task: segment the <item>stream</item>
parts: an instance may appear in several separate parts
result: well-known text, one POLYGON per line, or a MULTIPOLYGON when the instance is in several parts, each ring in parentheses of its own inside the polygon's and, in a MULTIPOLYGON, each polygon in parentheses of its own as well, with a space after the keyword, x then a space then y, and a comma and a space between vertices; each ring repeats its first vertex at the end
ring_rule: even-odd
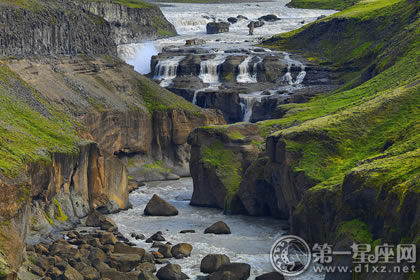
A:
MULTIPOLYGON (((170 262, 180 264, 184 273, 193 279, 197 279, 205 274, 200 273, 200 261, 208 254, 227 254, 232 262, 244 262, 251 265, 251 279, 264 273, 273 271, 269 258, 270 249, 276 239, 285 232, 281 229, 287 222, 266 217, 252 217, 240 215, 224 215, 222 210, 211 208, 189 206, 193 188, 192 178, 183 178, 176 181, 164 181, 150 182, 131 193, 130 198, 133 208, 110 216, 117 224, 121 233, 128 237, 134 232, 149 237, 157 231, 162 231, 165 239, 173 244, 186 242, 192 245, 193 249, 190 257, 183 259, 170 259, 170 262), (157 194, 180 210, 178 216, 168 217, 158 217, 146 216, 142 213, 147 203, 153 195, 157 194), (205 228, 218 221, 223 221, 230 227, 232 234, 226 235, 203 234, 205 228), (179 231, 191 228, 195 233, 180 234, 179 231)), ((320 275, 312 274, 308 272, 292 279, 323 279, 320 275)), ((152 245, 141 240, 136 240, 130 237, 130 241, 147 250, 152 245)))

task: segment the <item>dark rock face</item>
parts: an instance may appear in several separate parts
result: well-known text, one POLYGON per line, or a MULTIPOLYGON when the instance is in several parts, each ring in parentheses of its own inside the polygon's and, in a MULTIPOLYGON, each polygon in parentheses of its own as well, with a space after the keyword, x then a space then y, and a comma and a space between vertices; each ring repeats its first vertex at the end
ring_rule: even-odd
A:
POLYGON ((254 279, 256 280, 284 280, 284 276, 277 272, 270 272, 272 273, 267 273, 259 276, 254 279))
POLYGON ((151 4, 148 5, 143 8, 131 8, 117 3, 97 1, 87 1, 80 4, 84 9, 102 18, 109 23, 114 40, 116 44, 122 44, 133 43, 148 39, 149 40, 172 35, 176 35, 176 31, 173 25, 167 21, 158 6, 151 4), (162 36, 159 32, 167 34, 162 36))
POLYGON ((217 234, 231 234, 231 231, 229 227, 222 221, 218 221, 209 227, 205 229, 204 233, 206 234, 210 233, 217 234))
POLYGON ((213 273, 210 275, 210 279, 221 279, 219 280, 225 279, 224 276, 226 273, 230 274, 230 279, 247 280, 250 276, 250 270, 251 268, 249 264, 243 263, 229 263, 231 264, 226 264, 221 266, 218 270, 218 271, 213 273))
POLYGON ((154 194, 152 198, 148 203, 145 208, 144 212, 146 215, 155 216, 174 216, 178 214, 178 210, 173 206, 158 196, 158 195, 154 194))
POLYGON ((159 269, 156 275, 159 280, 181 280, 188 279, 190 278, 181 271, 181 266, 176 264, 169 264, 159 269))
POLYGON ((237 23, 239 19, 234 17, 230 17, 226 20, 232 24, 236 23, 236 21, 237 23))
POLYGON ((207 34, 216 34, 220 33, 229 32, 229 23, 223 22, 211 22, 206 25, 206 28, 207 34))
POLYGON ((260 21, 269 21, 267 22, 277 21, 281 19, 277 17, 277 16, 273 14, 271 14, 263 16, 257 19, 260 21))
POLYGON ((209 254, 202 259, 200 266, 200 271, 204 273, 211 273, 215 272, 222 266, 230 263, 230 260, 228 256, 221 254, 209 254))

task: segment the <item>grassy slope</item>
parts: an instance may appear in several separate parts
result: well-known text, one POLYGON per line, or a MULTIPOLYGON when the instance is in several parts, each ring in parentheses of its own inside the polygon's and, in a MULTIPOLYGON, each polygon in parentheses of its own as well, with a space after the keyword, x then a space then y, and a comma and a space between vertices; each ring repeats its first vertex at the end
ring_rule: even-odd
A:
POLYGON ((286 142, 289 150, 301 152, 302 157, 294 165, 296 170, 302 170, 320 183, 309 191, 315 192, 327 189, 334 193, 340 193, 341 184, 346 175, 352 173, 360 174, 364 181, 364 185, 398 197, 402 206, 407 193, 420 193, 420 107, 420 21, 418 15, 419 4, 414 1, 398 0, 364 0, 352 7, 314 24, 307 26, 296 32, 281 35, 271 41, 274 46, 290 49, 294 46, 298 49, 306 51, 307 56, 320 57, 329 64, 342 69, 350 65, 358 69, 344 78, 348 82, 341 88, 327 95, 315 97, 310 102, 303 104, 289 104, 280 106, 288 112, 282 119, 265 121, 258 123, 264 133, 277 130, 274 134, 283 138, 286 142), (368 68, 371 76, 365 76, 368 68))
POLYGON ((360 0, 293 0, 286 6, 297 8, 318 9, 331 9, 342 10, 347 8, 353 5, 359 1, 360 0))

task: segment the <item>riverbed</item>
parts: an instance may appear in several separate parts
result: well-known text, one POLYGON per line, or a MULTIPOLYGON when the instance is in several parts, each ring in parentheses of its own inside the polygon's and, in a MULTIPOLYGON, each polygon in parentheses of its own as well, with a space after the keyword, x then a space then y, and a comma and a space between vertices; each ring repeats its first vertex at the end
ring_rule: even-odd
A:
MULTIPOLYGON (((127 236, 134 232, 143 234, 147 237, 158 231, 162 231, 165 239, 173 244, 184 242, 190 243, 193 247, 191 257, 180 260, 170 259, 171 263, 180 264, 184 272, 194 280, 205 274, 200 273, 200 260, 208 254, 227 254, 233 262, 244 262, 251 265, 251 279, 264 273, 273 271, 269 257, 269 252, 275 240, 285 232, 282 228, 287 222, 266 217, 252 217, 240 215, 224 215, 222 210, 218 209, 202 207, 194 207, 189 205, 193 189, 193 183, 191 178, 183 178, 176 181, 166 181, 150 182, 131 193, 130 198, 133 208, 110 216, 117 224, 121 232, 127 236), (152 217, 143 215, 144 208, 153 194, 157 194, 179 209, 179 215, 172 217, 152 217), (204 234, 205 228, 218 221, 223 221, 230 227, 232 234, 224 235, 204 234), (195 233, 180 234, 180 230, 195 229, 195 233)), ((307 273, 292 279, 323 279, 318 275, 307 273)), ((131 241, 140 247, 151 250, 151 244, 131 238, 131 241)))

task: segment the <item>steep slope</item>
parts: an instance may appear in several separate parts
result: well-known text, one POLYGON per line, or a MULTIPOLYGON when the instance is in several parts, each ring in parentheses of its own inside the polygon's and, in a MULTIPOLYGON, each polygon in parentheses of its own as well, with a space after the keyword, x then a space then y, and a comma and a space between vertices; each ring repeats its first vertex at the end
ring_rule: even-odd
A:
MULTIPOLYGON (((230 206, 233 210, 254 215, 272 215, 283 218, 289 218, 292 233, 298 234, 310 242, 328 242, 342 246, 358 240, 360 233, 369 237, 368 243, 378 239, 395 244, 409 242, 418 243, 420 234, 420 184, 419 137, 420 133, 419 86, 420 74, 418 2, 403 0, 396 1, 370 0, 360 2, 348 9, 304 27, 298 31, 276 36, 267 41, 266 45, 283 49, 300 51, 311 60, 331 65, 345 73, 342 78, 346 85, 331 93, 314 97, 309 103, 280 105, 278 110, 284 114, 284 118, 257 123, 260 135, 267 136, 266 146, 247 170, 236 170, 242 179, 236 193, 236 204, 230 206)), ((245 134, 241 142, 221 146, 219 150, 232 152, 234 156, 244 147, 245 134)), ((198 142, 193 149, 192 159, 205 159, 205 146, 198 142)), ((191 137, 198 140, 201 135, 212 135, 217 128, 196 129, 191 137)), ((200 173, 210 174, 215 167, 202 164, 200 173)), ((217 188, 212 185, 198 185, 195 190, 217 188)), ((225 182, 224 187, 229 190, 230 185, 225 182)), ((246 135, 249 140, 256 135, 246 135)))

